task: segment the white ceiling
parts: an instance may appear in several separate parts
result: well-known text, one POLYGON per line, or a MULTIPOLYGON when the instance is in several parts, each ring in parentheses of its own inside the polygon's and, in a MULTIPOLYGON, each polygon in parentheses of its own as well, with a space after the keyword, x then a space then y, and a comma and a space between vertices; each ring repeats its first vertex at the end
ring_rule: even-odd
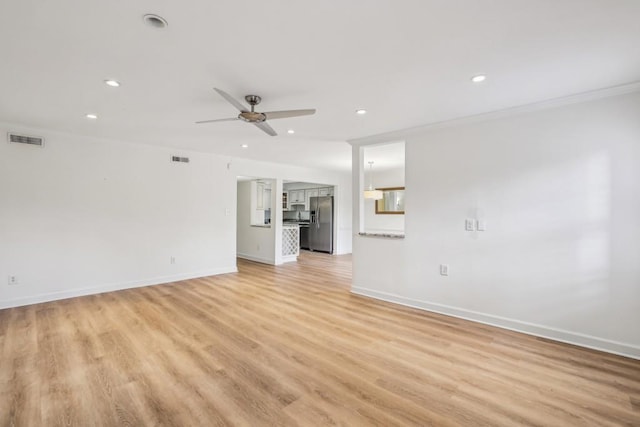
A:
POLYGON ((158 0, 5 0, 0 3, 0 121, 81 134, 295 164, 349 170, 351 150, 344 140, 466 116, 640 80, 640 0, 377 0, 321 1, 279 0, 256 2, 196 0, 178 1, 158 0), (218 86, 240 99, 249 92, 263 97, 263 110, 318 108, 315 116, 270 121, 280 136, 269 137, 253 126, 238 122, 197 125, 193 121, 234 116, 237 112, 211 89, 218 86), (169 21, 169 27, 161 31, 144 25, 142 15, 155 12, 169 21), (487 73, 488 81, 477 86, 469 82, 471 75, 487 73), (102 83, 105 78, 116 78, 123 86, 113 90, 102 83), (83 116, 91 111, 99 115, 98 121, 89 121, 83 116), (367 116, 353 114, 356 108, 367 108, 367 116), (296 130, 294 136, 286 133, 288 127, 296 130))
POLYGON ((376 171, 403 168, 405 164, 405 142, 393 142, 388 144, 374 145, 364 147, 363 165, 367 170, 371 169, 376 171), (373 162, 373 164, 369 166, 369 162, 373 162))

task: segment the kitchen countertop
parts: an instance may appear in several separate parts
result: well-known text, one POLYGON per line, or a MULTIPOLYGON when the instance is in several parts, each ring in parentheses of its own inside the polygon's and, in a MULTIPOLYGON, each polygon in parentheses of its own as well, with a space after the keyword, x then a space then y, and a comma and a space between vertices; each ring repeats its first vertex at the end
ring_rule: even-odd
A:
POLYGON ((406 234, 402 233, 380 233, 362 232, 357 233, 361 236, 376 237, 385 238, 400 239, 404 239, 406 234))

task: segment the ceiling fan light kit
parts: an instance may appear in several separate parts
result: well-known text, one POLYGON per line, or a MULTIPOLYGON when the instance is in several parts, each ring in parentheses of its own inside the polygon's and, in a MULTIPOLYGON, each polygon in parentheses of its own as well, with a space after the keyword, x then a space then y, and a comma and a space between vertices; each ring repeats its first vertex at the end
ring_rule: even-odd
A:
POLYGON ((255 111, 255 106, 261 102, 261 97, 256 95, 245 95, 245 101, 250 105, 250 109, 221 89, 215 88, 213 89, 241 112, 234 118, 214 119, 195 122, 198 124, 228 121, 232 121, 241 120, 245 122, 253 124, 266 133, 271 136, 276 136, 277 134, 266 121, 276 119, 295 117, 315 114, 316 109, 274 111, 270 112, 259 112, 255 111))

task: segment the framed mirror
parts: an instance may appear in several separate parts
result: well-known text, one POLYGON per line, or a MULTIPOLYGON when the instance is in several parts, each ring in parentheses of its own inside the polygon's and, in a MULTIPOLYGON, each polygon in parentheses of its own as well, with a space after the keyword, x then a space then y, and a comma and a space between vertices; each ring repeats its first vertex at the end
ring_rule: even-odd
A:
POLYGON ((376 188, 383 192, 383 198, 379 200, 376 200, 375 207, 375 214, 405 214, 405 187, 390 187, 388 188, 376 188))

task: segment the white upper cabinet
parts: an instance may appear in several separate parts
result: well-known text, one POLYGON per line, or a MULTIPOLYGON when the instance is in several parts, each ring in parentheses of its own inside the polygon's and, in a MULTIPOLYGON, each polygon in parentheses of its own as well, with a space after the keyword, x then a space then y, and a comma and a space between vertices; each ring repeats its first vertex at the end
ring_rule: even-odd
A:
POLYGON ((258 182, 256 184, 256 209, 259 210, 264 210, 265 208, 265 202, 264 198, 265 187, 264 183, 258 182))
POLYGON ((327 196, 333 196, 333 187, 327 187, 323 188, 319 188, 318 191, 318 196, 322 197, 327 196))
POLYGON ((266 213, 271 210, 272 206, 271 193, 271 183, 260 181, 252 181, 250 184, 250 208, 251 212, 250 217, 251 225, 255 225, 264 226, 270 224, 270 216, 266 213))
POLYGON ((304 210, 310 210, 310 198, 315 197, 334 196, 334 187, 314 187, 316 188, 296 189, 285 189, 284 191, 286 195, 286 204, 285 202, 285 198, 283 193, 283 210, 294 210, 293 205, 300 205, 304 204, 304 210))
POLYGON ((310 198, 313 197, 317 197, 319 193, 317 189, 308 189, 310 190, 305 190, 305 210, 310 210, 310 198))
POLYGON ((290 203, 303 203, 305 200, 305 190, 291 190, 290 189, 289 194, 290 203))

